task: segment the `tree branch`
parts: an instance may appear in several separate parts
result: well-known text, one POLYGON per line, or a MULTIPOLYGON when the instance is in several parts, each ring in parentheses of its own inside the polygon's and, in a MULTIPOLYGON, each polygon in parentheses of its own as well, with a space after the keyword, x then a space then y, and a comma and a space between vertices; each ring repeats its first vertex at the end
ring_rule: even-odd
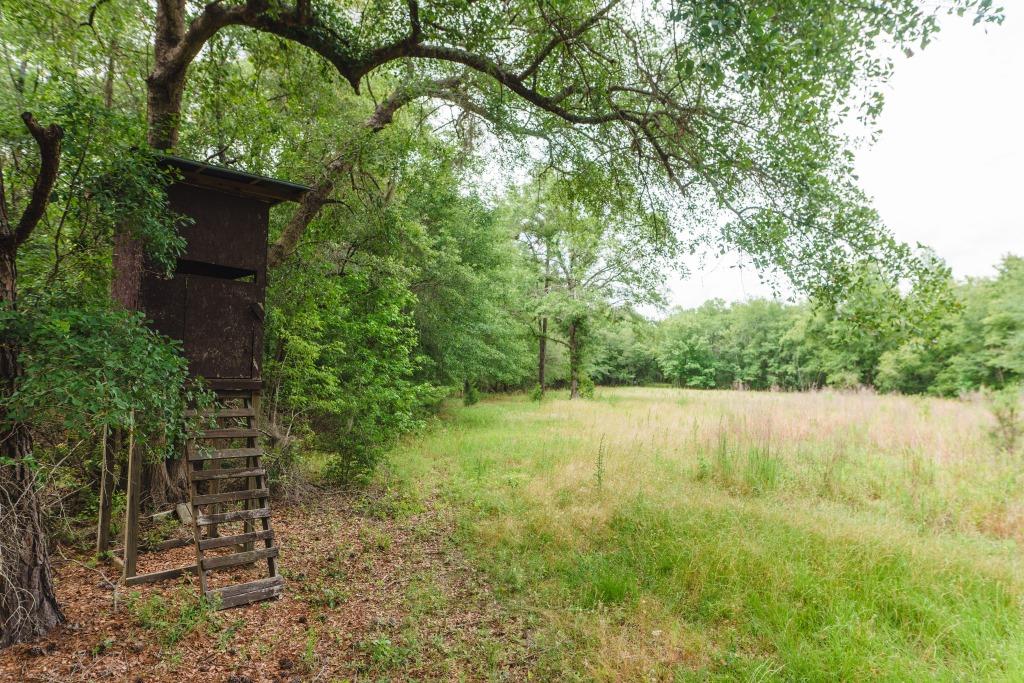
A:
POLYGON ((327 164, 322 177, 303 197, 296 211, 278 238, 268 250, 268 267, 278 267, 293 253, 307 227, 329 201, 338 179, 350 173, 358 161, 362 144, 371 136, 390 124, 398 110, 418 98, 442 90, 453 88, 458 82, 458 77, 429 82, 420 87, 400 87, 376 107, 374 111, 364 122, 350 145, 327 164))
POLYGON ((540 50, 533 60, 518 76, 519 80, 524 80, 537 71, 553 50, 560 45, 574 40, 582 35, 595 25, 615 6, 619 4, 620 0, 613 0, 575 28, 567 33, 560 31, 540 50))
POLYGON ((616 111, 597 114, 577 114, 563 107, 557 98, 546 96, 526 85, 520 77, 487 57, 464 50, 460 48, 425 44, 418 44, 410 47, 402 56, 417 58, 431 59, 461 64, 492 78, 525 100, 554 115, 570 123, 576 124, 593 125, 622 120, 622 116, 616 111))
MULTIPOLYGON (((45 128, 38 123, 30 112, 23 112, 22 119, 37 144, 40 155, 40 166, 32 187, 29 201, 16 227, 12 229, 5 219, 6 232, 1 239, 5 242, 12 242, 15 248, 26 241, 43 216, 58 173, 61 150, 61 143, 64 133, 60 126, 53 124, 45 128)), ((6 206, 3 213, 6 219, 6 206)))

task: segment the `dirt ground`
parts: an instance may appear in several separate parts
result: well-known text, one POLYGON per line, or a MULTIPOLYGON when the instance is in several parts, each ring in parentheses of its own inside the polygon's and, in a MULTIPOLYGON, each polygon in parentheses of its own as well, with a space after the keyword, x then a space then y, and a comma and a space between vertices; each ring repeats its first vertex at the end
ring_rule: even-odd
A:
MULTIPOLYGON (((67 621, 42 640, 0 651, 0 681, 155 681, 224 681, 232 683, 391 680, 527 680, 536 656, 526 621, 501 609, 483 578, 475 573, 451 542, 452 521, 434 508, 380 488, 355 494, 321 492, 301 503, 274 505, 274 527, 281 546, 280 568, 286 582, 282 599, 212 613, 199 604, 195 577, 125 589, 109 582, 118 575, 109 564, 92 565, 87 557, 56 558, 57 590, 67 621)), ((194 562, 194 550, 188 547, 140 558, 140 573, 194 562)), ((246 580, 243 572, 231 579, 246 580)))

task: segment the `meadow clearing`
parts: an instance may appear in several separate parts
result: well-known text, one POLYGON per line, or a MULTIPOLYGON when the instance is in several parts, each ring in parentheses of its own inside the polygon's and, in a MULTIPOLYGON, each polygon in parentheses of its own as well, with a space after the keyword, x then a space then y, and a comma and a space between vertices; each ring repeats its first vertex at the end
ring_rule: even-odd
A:
POLYGON ((990 435, 992 420, 984 403, 852 393, 774 393, 691 391, 666 388, 603 388, 591 401, 569 401, 556 395, 538 404, 521 397, 496 397, 470 407, 453 407, 447 419, 394 451, 384 477, 417 498, 450 507, 456 521, 456 543, 487 576, 503 606, 529 615, 537 680, 1024 680, 1024 577, 1020 544, 1024 534, 1024 503, 1019 489, 1024 463, 998 451, 990 435))
MULTIPOLYGON (((451 401, 439 418, 395 448, 367 485, 341 490, 320 479, 327 458, 306 453, 298 470, 279 481, 274 506, 285 588, 281 599, 217 613, 199 599, 194 577, 124 589, 113 570, 87 553, 60 557, 55 581, 69 621, 43 641, 0 650, 0 681, 140 680, 171 683, 195 679, 258 683, 309 681, 863 681, 1024 681, 1024 524, 1020 483, 1024 462, 1000 452, 990 434, 994 421, 985 402, 827 392, 798 394, 599 387, 593 400, 571 400, 556 391, 539 404, 521 395, 491 396, 468 408, 451 401)), ((183 548, 148 557, 146 571, 185 563, 193 549, 183 548)))

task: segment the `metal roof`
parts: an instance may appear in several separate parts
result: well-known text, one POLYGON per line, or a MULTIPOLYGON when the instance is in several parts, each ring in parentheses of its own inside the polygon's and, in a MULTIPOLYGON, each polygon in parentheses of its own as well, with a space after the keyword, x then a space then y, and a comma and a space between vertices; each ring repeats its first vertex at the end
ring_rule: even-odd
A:
POLYGON ((182 182, 258 199, 274 204, 283 201, 299 201, 311 188, 300 184, 248 173, 225 167, 171 155, 161 154, 156 156, 157 163, 175 168, 180 171, 183 177, 182 182))

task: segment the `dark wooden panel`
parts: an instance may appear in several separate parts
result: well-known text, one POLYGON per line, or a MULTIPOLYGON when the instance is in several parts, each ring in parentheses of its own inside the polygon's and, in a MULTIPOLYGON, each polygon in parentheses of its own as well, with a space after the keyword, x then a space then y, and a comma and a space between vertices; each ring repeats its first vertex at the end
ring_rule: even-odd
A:
POLYGON ((192 223, 181 229, 181 235, 187 240, 187 249, 182 258, 187 260, 257 271, 261 282, 266 263, 269 204, 256 199, 240 197, 212 190, 179 183, 168 188, 168 199, 171 210, 191 217, 192 223))
MULTIPOLYGON (((138 307, 151 319, 156 330, 183 343, 191 375, 204 378, 214 386, 242 389, 259 388, 263 335, 263 316, 269 204, 259 199, 229 194, 210 188, 178 183, 168 188, 169 210, 188 216, 191 222, 180 230, 187 244, 174 277, 168 280, 149 269, 135 270, 138 307)), ((135 305, 123 296, 127 304, 135 305)))
POLYGON ((140 298, 142 309, 146 317, 151 319, 153 329, 167 336, 180 341, 184 339, 185 307, 185 277, 176 275, 171 279, 165 279, 150 275, 142 278, 140 298))
POLYGON ((192 374, 212 379, 219 378, 258 379, 259 363, 257 354, 262 352, 262 310, 263 288, 258 284, 189 275, 185 277, 186 282, 184 346, 192 374))
MULTIPOLYGON (((255 392, 259 392, 262 388, 262 380, 258 379, 240 378, 208 378, 206 383, 210 389, 216 390, 218 393, 226 391, 255 392)), ((261 350, 263 342, 260 341, 256 348, 261 350)))

